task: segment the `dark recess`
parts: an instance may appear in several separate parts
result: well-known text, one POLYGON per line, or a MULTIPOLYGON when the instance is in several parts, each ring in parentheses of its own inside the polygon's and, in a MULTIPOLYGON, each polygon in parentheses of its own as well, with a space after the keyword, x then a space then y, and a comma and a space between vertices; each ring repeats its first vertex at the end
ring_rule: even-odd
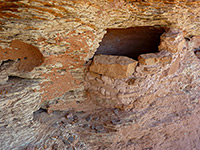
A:
POLYGON ((134 27, 125 29, 107 29, 107 33, 104 37, 98 49, 97 50, 96 54, 112 55, 125 56, 135 59, 141 54, 158 52, 158 47, 160 43, 160 37, 165 31, 164 27, 158 26, 142 26, 138 27, 134 27))
POLYGON ((9 76, 9 80, 21 80, 26 79, 18 76, 9 75, 8 78, 9 76))
POLYGON ((14 61, 9 59, 7 60, 2 61, 1 65, 0 66, 1 66, 5 65, 3 64, 14 63, 14 61))
POLYGON ((47 110, 46 110, 42 108, 40 108, 40 109, 34 112, 33 113, 33 120, 37 120, 41 113, 47 113, 47 110))
POLYGON ((198 59, 199 58, 200 60, 200 46, 199 48, 195 48, 194 51, 194 52, 198 59))

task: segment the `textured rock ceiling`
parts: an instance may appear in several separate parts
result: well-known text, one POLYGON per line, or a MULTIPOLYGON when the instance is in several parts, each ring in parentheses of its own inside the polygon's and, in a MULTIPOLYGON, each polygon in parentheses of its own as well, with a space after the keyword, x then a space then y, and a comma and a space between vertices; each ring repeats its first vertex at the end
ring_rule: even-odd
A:
MULTIPOLYGON (((171 0, 153 0, 147 1, 137 0, 33 0, 0 0, 0 149, 4 150, 33 149, 70 149, 113 149, 142 150, 146 149, 165 150, 179 149, 183 150, 194 149, 198 150, 200 146, 199 114, 200 66, 199 60, 200 34, 200 0, 181 1, 171 0), (161 27, 170 30, 162 35, 158 54, 143 54, 139 52, 140 58, 138 59, 139 65, 135 66, 134 75, 126 76, 122 79, 111 78, 103 73, 89 71, 91 61, 96 51, 104 40, 112 29, 141 28, 141 26, 161 27)), ((143 41, 154 42, 146 39, 144 35, 140 35, 143 41)), ((159 45, 157 40, 155 45, 159 45)))

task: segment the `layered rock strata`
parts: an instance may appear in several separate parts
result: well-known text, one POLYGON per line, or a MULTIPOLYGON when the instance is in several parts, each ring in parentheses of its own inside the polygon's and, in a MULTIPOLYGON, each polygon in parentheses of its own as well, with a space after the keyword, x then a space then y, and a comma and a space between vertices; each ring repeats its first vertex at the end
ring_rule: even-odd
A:
POLYGON ((134 149, 138 150, 143 149, 186 149, 199 149, 199 111, 199 69, 199 61, 198 57, 199 41, 200 4, 198 0, 184 0, 180 1, 162 0, 140 1, 130 0, 68 0, 64 1, 52 0, 47 1, 41 0, 1 0, 0 5, 0 54, 7 52, 6 58, 0 59, 0 89, 1 127, 0 149, 4 150, 33 149, 79 149, 134 149), (122 79, 117 79, 89 72, 86 76, 86 81, 89 82, 85 89, 85 77, 86 62, 93 57, 108 28, 128 28, 138 26, 150 26, 171 29, 171 32, 166 32, 161 38, 160 53, 153 55, 156 60, 162 58, 164 62, 156 61, 147 55, 141 55, 143 64, 140 62, 132 76, 122 79), (52 117, 45 112, 39 113, 42 121, 34 120, 35 112, 41 107, 52 113, 52 117), (61 118, 57 110, 63 110, 67 111, 61 118), (105 92, 117 94, 115 99, 105 92), (20 46, 21 50, 14 46, 13 42, 20 46), (104 88, 100 94, 99 86, 104 88), (161 54, 165 57, 156 56, 161 54), (89 86, 94 87, 92 90, 89 86), (36 57, 32 57, 36 53, 36 57))

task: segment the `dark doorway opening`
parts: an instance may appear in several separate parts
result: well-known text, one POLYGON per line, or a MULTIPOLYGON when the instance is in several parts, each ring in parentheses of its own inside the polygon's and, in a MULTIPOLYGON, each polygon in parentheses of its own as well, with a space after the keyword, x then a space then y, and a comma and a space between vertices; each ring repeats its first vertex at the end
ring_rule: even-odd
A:
POLYGON ((107 29, 107 32, 102 41, 100 44, 99 48, 97 50, 96 54, 112 55, 125 56, 135 59, 137 59, 140 54, 151 53, 159 52, 158 51, 158 47, 160 43, 160 37, 165 31, 164 27, 158 26, 138 26, 140 27, 135 27, 124 29, 107 29))

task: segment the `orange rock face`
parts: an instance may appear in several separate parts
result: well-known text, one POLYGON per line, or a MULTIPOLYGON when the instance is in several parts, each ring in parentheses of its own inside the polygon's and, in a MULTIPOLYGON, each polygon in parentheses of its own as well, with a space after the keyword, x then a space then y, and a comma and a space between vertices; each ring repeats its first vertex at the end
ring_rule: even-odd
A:
POLYGON ((199 52, 200 20, 200 0, 183 0, 179 1, 171 0, 64 0, 30 0, 26 1, 18 0, 1 0, 0 5, 0 149, 4 150, 33 149, 50 149, 107 150, 182 150, 199 149, 200 145, 199 115, 200 109, 199 52), (115 56, 101 57, 97 62, 95 54, 118 55, 118 60, 115 56), (90 61, 94 56, 94 61, 90 65, 90 61), (127 56, 126 59, 120 55, 127 56))
POLYGON ((107 76, 114 78, 125 78, 131 76, 135 70, 136 64, 137 66, 137 61, 134 60, 130 58, 123 56, 118 56, 102 55, 99 55, 95 56, 91 65, 89 69, 91 72, 95 72, 95 73, 107 76))
POLYGON ((38 66, 42 64, 44 60, 44 58, 40 51, 35 47, 29 44, 27 44, 19 40, 14 40, 13 42, 12 40, 10 47, 12 48, 1 49, 0 54, 0 60, 3 61, 9 60, 18 61, 18 63, 17 67, 19 71, 29 71, 33 70, 33 68, 38 66))

